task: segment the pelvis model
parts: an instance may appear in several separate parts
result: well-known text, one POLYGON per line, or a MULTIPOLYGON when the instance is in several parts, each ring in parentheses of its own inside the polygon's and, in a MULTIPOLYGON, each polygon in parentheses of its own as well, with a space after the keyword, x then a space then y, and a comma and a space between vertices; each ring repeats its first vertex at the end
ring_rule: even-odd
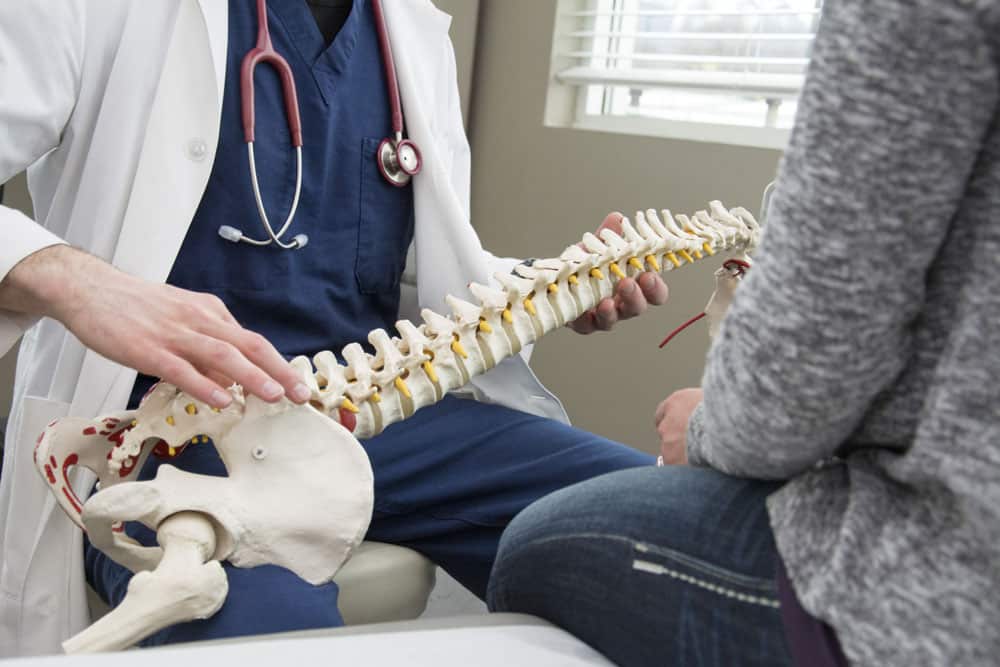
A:
MULTIPOLYGON (((344 366, 329 350, 318 353, 311 364, 305 357, 293 361, 312 390, 312 399, 303 406, 283 400, 271 405, 232 386, 233 403, 223 410, 213 409, 165 383, 156 384, 136 410, 89 420, 68 417, 50 425, 38 440, 34 460, 60 505, 96 547, 135 573, 121 605, 63 645, 67 653, 122 649, 171 624, 214 615, 227 596, 228 582, 219 561, 226 560, 241 568, 275 563, 316 585, 330 580, 365 536, 373 508, 373 475, 366 453, 358 442, 428 406, 552 330, 574 320, 613 292, 616 281, 650 270, 672 270, 717 252, 739 257, 741 267, 759 239, 759 225, 745 209, 728 210, 716 201, 709 208, 690 217, 649 210, 624 223, 622 233, 587 234, 559 257, 520 265, 509 275, 495 275, 495 286, 469 285, 477 304, 449 296, 450 317, 424 309, 422 325, 398 321, 398 338, 379 328, 368 335, 374 356, 355 343, 343 349, 344 366), (162 464, 154 481, 134 481, 149 454, 170 458, 186 447, 203 445, 213 442, 229 473, 224 479, 184 472, 162 464), (81 465, 98 474, 99 490, 84 503, 71 488, 68 472, 81 465), (144 547, 124 534, 123 524, 136 520, 156 531, 159 547, 144 547)), ((725 267, 716 275, 721 289, 734 280, 725 267)))

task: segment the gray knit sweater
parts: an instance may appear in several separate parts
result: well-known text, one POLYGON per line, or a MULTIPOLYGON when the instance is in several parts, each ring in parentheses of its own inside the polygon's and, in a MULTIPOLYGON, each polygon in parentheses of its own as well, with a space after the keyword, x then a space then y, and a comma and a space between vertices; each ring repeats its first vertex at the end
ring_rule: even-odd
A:
POLYGON ((693 416, 688 435, 691 462, 740 476, 790 481, 768 501, 776 541, 804 608, 834 627, 851 663, 862 665, 1000 665, 1000 118, 998 114, 1000 2, 983 0, 827 0, 799 112, 761 248, 710 352, 703 382, 705 400, 693 416))

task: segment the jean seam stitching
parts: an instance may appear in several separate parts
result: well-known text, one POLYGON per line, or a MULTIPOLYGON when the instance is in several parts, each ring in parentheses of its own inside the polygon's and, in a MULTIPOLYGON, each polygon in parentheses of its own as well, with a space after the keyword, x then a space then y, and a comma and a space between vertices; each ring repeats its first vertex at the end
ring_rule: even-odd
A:
POLYGON ((780 608, 779 600, 757 595, 744 593, 697 578, 652 562, 634 558, 632 566, 634 570, 660 576, 667 576, 680 582, 694 586, 725 597, 750 604, 776 609, 780 608))
POLYGON ((640 553, 647 553, 651 551, 655 554, 692 568, 708 576, 716 577, 725 581, 730 584, 768 593, 774 590, 774 581, 749 577, 728 571, 706 562, 668 548, 639 541, 630 538, 612 534, 600 533, 574 533, 536 539, 528 542, 526 546, 536 546, 551 542, 578 539, 602 539, 627 544, 640 553))
POLYGON ((686 566, 698 571, 707 576, 717 577, 731 584, 759 590, 774 591, 774 581, 770 579, 763 579, 756 577, 751 577, 737 573, 668 547, 646 542, 635 542, 634 545, 636 550, 642 553, 652 553, 663 558, 671 560, 680 565, 686 566))

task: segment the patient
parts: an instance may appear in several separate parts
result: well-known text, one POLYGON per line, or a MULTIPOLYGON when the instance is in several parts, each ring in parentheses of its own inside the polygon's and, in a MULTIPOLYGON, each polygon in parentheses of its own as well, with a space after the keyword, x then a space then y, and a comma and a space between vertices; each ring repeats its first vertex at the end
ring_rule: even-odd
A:
POLYGON ((489 586, 492 609, 534 613, 568 629, 621 665, 993 665, 1000 654, 1000 353, 1000 130, 998 126, 1000 3, 927 0, 827 0, 801 105, 762 246, 709 354, 701 389, 680 391, 662 404, 656 417, 668 466, 615 473, 552 494, 525 510, 506 531, 489 586))

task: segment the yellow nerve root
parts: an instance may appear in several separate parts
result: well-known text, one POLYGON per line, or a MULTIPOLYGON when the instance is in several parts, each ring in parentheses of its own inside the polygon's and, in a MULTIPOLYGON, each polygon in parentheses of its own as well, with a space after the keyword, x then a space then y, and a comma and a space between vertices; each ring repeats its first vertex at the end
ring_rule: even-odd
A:
POLYGON ((661 268, 659 263, 654 255, 650 254, 645 257, 646 263, 657 273, 661 272, 661 268))
POLYGON ((509 307, 503 310, 502 315, 503 320, 509 324, 513 324, 513 318, 512 313, 509 307))
POLYGON ((715 256, 716 252, 712 247, 710 243, 706 241, 703 245, 703 247, 707 255, 711 256, 715 256))
POLYGON ((628 260, 628 264, 634 268, 638 271, 643 272, 645 269, 642 263, 638 259, 637 257, 633 257, 628 260))
POLYGON ((613 274, 620 279, 624 279, 626 276, 619 266, 614 262, 609 263, 609 268, 612 274, 613 274))
POLYGON ((341 407, 342 407, 352 413, 357 414, 360 412, 359 408, 348 398, 346 397, 342 399, 341 407))
POLYGON ((492 328, 487 322, 484 318, 480 318, 479 325, 479 331, 488 334, 493 332, 492 328))
POLYGON ((526 297, 523 302, 525 309, 530 315, 535 316, 537 315, 537 312, 532 301, 531 297, 526 297))
POLYGON ((686 261, 690 263, 694 263, 694 260, 690 254, 687 250, 680 250, 679 253, 686 261))
POLYGON ((590 276, 598 280, 604 280, 604 275, 598 268, 594 268, 590 270, 590 276))
POLYGON ((454 339, 451 345, 453 352, 459 355, 464 359, 468 359, 468 354, 462 345, 459 339, 457 334, 455 334, 454 339))
POLYGON ((681 268, 681 263, 674 252, 668 252, 665 256, 674 266, 676 268, 681 268))
POLYGON ((568 281, 570 285, 574 285, 574 286, 579 284, 579 280, 575 274, 568 276, 568 281))
POLYGON ((549 293, 557 293, 559 288, 558 284, 554 283, 548 285, 547 289, 549 293))
POLYGON ((397 378, 393 381, 396 387, 406 398, 412 398, 412 395, 405 381, 401 378, 397 378))
POLYGON ((429 361, 425 361, 422 365, 423 369, 425 373, 432 382, 437 383, 439 382, 438 377, 434 368, 433 364, 429 361))

